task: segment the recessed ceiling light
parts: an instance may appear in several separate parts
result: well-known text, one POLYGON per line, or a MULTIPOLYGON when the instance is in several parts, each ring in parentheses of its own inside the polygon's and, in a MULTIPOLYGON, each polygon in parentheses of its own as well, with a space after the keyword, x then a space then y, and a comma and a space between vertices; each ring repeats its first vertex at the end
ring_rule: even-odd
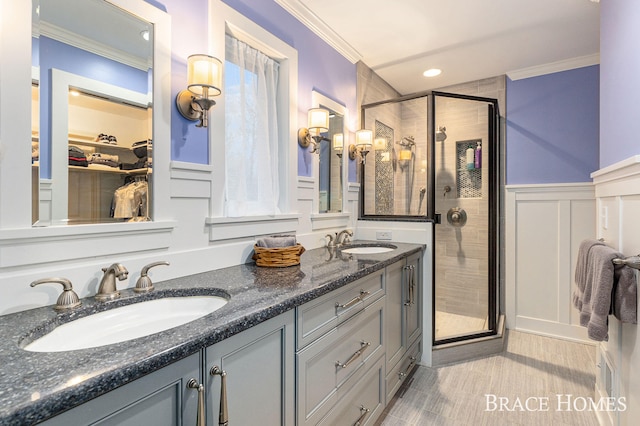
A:
POLYGON ((425 71, 423 74, 426 77, 434 77, 440 75, 442 71, 441 70, 436 68, 432 68, 425 71))

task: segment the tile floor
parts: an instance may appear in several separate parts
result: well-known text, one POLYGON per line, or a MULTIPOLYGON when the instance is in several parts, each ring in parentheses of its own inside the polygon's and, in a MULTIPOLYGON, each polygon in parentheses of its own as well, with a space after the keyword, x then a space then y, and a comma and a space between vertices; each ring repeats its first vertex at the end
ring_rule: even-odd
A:
POLYGON ((580 398, 594 398, 596 346, 565 341, 521 332, 508 331, 504 353, 435 368, 421 366, 417 368, 404 393, 388 406, 378 424, 382 426, 422 425, 536 425, 599 425, 595 413, 588 411, 579 411, 583 402, 580 398), (515 411, 486 410, 498 406, 491 396, 508 398, 508 407, 515 411), (528 397, 530 408, 541 407, 547 411, 529 411, 517 409, 518 400, 524 406, 528 397), (567 398, 571 398, 577 409, 567 409, 567 398))

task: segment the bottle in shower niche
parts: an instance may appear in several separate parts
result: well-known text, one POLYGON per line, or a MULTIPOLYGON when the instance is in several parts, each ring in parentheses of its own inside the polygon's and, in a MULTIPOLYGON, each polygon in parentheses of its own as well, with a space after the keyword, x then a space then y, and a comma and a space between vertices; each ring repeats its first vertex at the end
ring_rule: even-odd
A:
POLYGON ((475 168, 475 155, 474 148, 470 145, 469 145, 466 151, 466 166, 467 170, 471 170, 475 168))
POLYGON ((478 169, 482 167, 482 151, 481 144, 482 143, 478 142, 475 151, 474 164, 474 168, 478 169))

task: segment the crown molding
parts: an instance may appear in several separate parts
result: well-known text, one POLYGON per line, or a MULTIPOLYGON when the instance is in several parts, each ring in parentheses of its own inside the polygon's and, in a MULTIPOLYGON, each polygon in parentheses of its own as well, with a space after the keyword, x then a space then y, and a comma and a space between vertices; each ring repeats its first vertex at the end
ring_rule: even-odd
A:
POLYGON ((276 0, 274 1, 296 18, 304 25, 326 42, 352 63, 355 63, 362 59, 362 55, 352 46, 348 43, 306 6, 299 0, 276 0))
POLYGON ((124 64, 146 72, 151 68, 151 64, 146 60, 98 42, 47 22, 40 22, 39 27, 39 34, 53 39, 60 42, 124 64))
POLYGON ((588 55, 535 66, 516 70, 509 71, 505 74, 513 81, 528 78, 549 74, 595 65, 600 64, 600 56, 598 52, 597 54, 588 55))

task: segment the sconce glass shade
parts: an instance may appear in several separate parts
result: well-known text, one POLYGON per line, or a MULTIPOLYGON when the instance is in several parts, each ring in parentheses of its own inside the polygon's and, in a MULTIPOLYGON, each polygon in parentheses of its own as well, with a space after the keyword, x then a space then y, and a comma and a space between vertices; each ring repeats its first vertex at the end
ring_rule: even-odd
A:
POLYGON ((220 60, 211 56, 203 54, 195 54, 188 57, 187 61, 188 71, 187 80, 188 90, 199 97, 211 98, 221 94, 222 78, 222 64, 220 60))
POLYGON ((329 111, 325 109, 319 108, 313 108, 308 110, 308 130, 316 130, 320 133, 327 132, 329 127, 329 111))
POLYGON ((406 161, 411 160, 412 156, 412 151, 408 149, 401 149, 399 153, 399 160, 404 161, 406 161))
POLYGON ((340 151, 343 150, 344 146, 344 136, 342 133, 338 133, 333 135, 333 140, 332 145, 334 150, 340 151))
POLYGON ((367 150, 367 151, 371 148, 373 140, 373 131, 365 129, 361 129, 356 132, 356 147, 361 150, 367 150))
POLYGON ((374 138, 374 142, 373 146, 375 150, 382 150, 386 149, 387 142, 386 138, 376 138, 375 140, 374 138))

